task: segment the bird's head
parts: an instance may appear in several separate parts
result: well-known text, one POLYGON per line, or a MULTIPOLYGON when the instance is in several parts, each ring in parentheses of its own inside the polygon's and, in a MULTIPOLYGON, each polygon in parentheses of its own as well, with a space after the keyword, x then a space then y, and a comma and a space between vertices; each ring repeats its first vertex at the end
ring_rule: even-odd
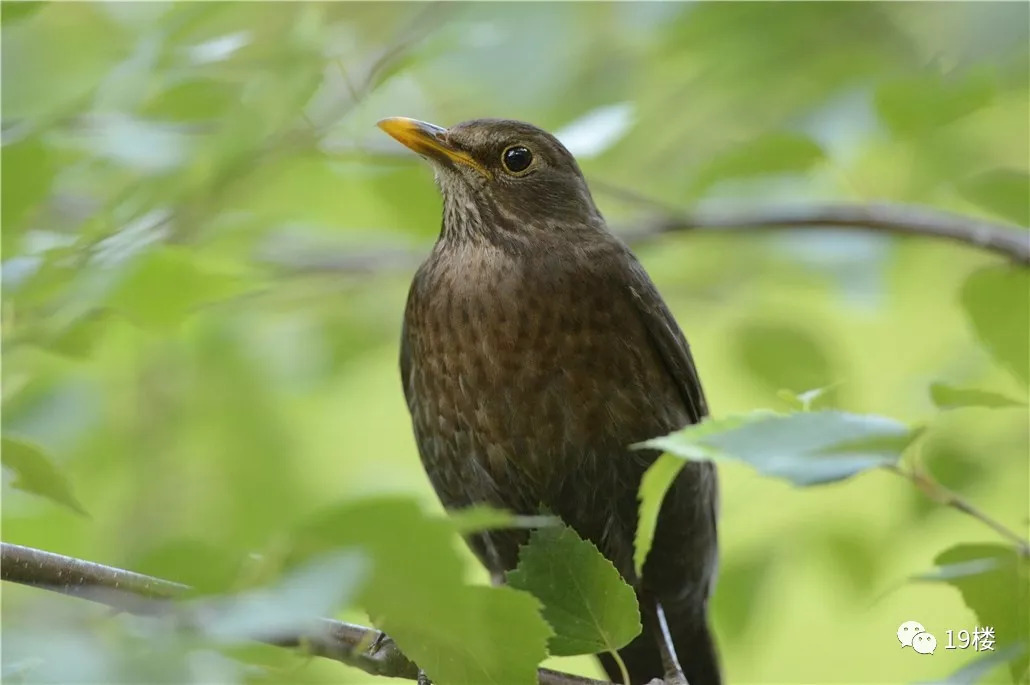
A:
POLYGON ((382 120, 377 125, 397 140, 431 162, 444 200, 444 235, 508 234, 513 237, 524 236, 535 231, 558 232, 596 231, 604 225, 578 165, 570 152, 552 135, 530 124, 512 120, 482 119, 463 122, 448 129, 412 119, 396 117, 382 120))

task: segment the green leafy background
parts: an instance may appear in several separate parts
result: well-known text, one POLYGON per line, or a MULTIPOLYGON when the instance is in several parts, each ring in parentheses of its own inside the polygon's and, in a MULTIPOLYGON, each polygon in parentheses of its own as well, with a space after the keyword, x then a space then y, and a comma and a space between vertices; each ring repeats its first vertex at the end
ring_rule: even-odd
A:
MULTIPOLYGON (((299 573, 336 603, 311 610, 391 627, 412 652, 438 656, 442 684, 480 675, 445 656, 471 650, 486 674, 508 669, 521 682, 551 633, 527 594, 482 589, 487 576, 436 515, 440 509, 418 462, 396 370, 397 342, 407 282, 438 230, 440 203, 428 169, 373 127, 380 117, 402 114, 446 125, 482 115, 521 118, 558 132, 575 150, 612 227, 630 230, 654 211, 602 191, 604 185, 629 188, 673 207, 719 209, 829 201, 913 203, 1026 226, 1028 210, 1028 5, 1021 3, 563 4, 3 3, 2 12, 3 539, 178 580, 206 594, 287 585, 299 573), (335 564, 308 566, 334 545, 347 547, 335 564), (495 645, 518 635, 509 653, 495 645)), ((829 386, 819 406, 926 425, 918 456, 934 476, 1016 531, 1027 531, 1027 272, 980 251, 931 240, 900 240, 855 231, 669 235, 637 249, 691 341, 714 413, 724 416, 757 408, 791 409, 783 395, 829 386)), ((842 483, 801 490, 734 463, 722 472, 721 580, 711 607, 729 682, 910 682, 942 679, 979 655, 945 649, 928 658, 898 647, 898 623, 917 619, 938 636, 982 623, 954 585, 907 580, 933 571, 945 549, 1001 543, 982 523, 928 501, 910 483, 879 470, 842 483)), ((4 586, 4 677, 29 682, 368 682, 372 677, 332 662, 169 633, 18 587, 4 586)), ((550 659, 547 665, 599 677, 591 657, 550 659)), ((1009 667, 997 662, 986 680, 1008 683, 1009 667)), ((271 627, 284 618, 273 608, 264 610, 271 627)))

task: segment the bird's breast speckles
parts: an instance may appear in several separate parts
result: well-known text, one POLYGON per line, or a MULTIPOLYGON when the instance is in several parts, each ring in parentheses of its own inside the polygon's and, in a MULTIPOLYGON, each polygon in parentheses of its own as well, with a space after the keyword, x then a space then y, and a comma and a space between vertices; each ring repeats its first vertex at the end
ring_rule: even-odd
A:
POLYGON ((684 422, 668 412, 679 403, 629 299, 611 296, 613 288, 585 262, 519 263, 516 257, 484 246, 451 254, 425 268, 411 298, 408 330, 415 401, 415 429, 421 439, 451 444, 459 434, 465 445, 449 444, 440 453, 477 463, 454 466, 471 470, 477 466, 499 478, 513 466, 540 488, 549 489, 546 480, 557 474, 574 474, 593 459, 614 458, 631 443, 663 432, 684 422), (554 460, 572 461, 568 468, 554 468, 554 460), (640 396, 654 398, 641 404, 640 396))

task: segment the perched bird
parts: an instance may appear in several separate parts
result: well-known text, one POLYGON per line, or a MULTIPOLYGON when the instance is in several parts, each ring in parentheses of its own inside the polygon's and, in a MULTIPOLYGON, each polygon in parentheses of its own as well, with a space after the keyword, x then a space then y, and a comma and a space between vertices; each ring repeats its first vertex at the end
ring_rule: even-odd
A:
MULTIPOLYGON (((659 454, 631 449, 630 445, 701 421, 708 409, 687 341, 646 272, 624 243, 609 232, 573 156, 555 137, 529 124, 510 120, 474 119, 446 129, 412 119, 392 118, 378 122, 384 131, 431 162, 443 197, 443 227, 433 250, 414 276, 404 316, 400 363, 403 386, 422 462, 435 490, 448 510, 483 503, 525 514, 551 511, 600 549, 639 594, 644 624, 642 635, 620 651, 635 685, 664 677, 676 654, 690 685, 713 685, 721 682, 716 648, 707 623, 707 604, 717 569, 717 483, 712 464, 688 463, 669 490, 659 516, 654 542, 640 579, 634 573, 633 556, 640 479, 659 454)), ((525 531, 502 530, 480 533, 468 538, 473 551, 496 577, 516 566, 525 531)), ((615 661, 602 654, 603 665, 613 680, 621 680, 615 661)))

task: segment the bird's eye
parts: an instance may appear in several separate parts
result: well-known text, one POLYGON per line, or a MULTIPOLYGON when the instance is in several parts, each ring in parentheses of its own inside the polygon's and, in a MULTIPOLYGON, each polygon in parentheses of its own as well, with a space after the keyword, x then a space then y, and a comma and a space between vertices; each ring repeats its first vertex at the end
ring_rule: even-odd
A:
POLYGON ((506 170, 512 173, 519 173, 525 171, 531 164, 533 160, 533 153, 527 148, 520 145, 517 145, 506 148, 502 154, 502 162, 506 170))

